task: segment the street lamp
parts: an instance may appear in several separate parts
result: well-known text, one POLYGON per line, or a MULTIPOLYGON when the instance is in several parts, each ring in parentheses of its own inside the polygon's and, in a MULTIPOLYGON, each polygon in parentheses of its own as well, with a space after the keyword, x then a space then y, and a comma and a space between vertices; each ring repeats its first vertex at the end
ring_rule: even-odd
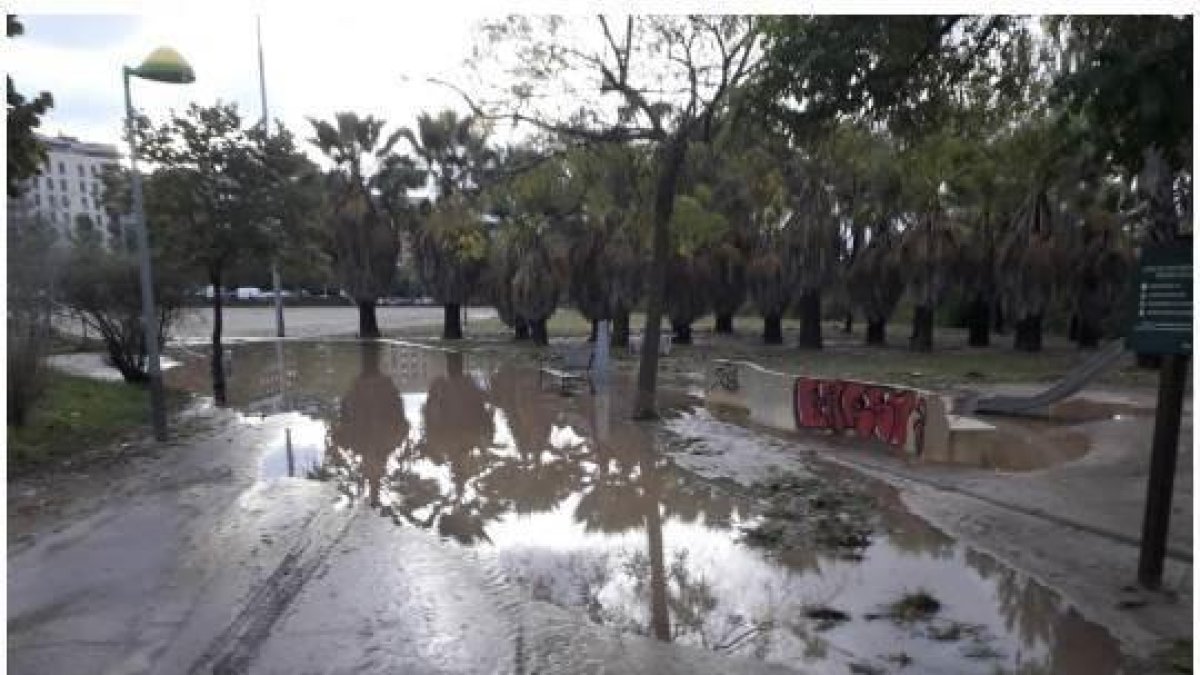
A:
POLYGON ((137 239, 142 300, 144 337, 147 350, 151 416, 155 438, 160 441, 166 441, 167 428, 164 395, 160 364, 157 323, 153 294, 150 249, 144 210, 142 181, 137 166, 137 152, 134 125, 134 112, 130 90, 131 76, 164 83, 185 84, 195 81, 193 69, 176 50, 166 47, 160 47, 152 52, 138 68, 122 67, 126 110, 126 128, 130 149, 132 203, 137 239))

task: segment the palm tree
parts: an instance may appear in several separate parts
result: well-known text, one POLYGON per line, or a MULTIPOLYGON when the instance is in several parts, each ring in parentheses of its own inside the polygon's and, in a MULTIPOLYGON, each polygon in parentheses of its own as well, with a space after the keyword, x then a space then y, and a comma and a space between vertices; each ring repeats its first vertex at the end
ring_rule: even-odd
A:
POLYGON ((760 239, 752 253, 747 273, 749 295, 763 317, 763 343, 768 344, 783 344, 782 324, 782 318, 791 301, 791 293, 789 277, 781 250, 782 232, 768 230, 760 234, 760 239))
POLYGON ((473 117, 461 117, 452 110, 444 110, 435 117, 423 112, 418 118, 416 130, 402 129, 397 134, 408 141, 417 157, 419 165, 428 172, 436 192, 435 204, 417 239, 417 248, 421 258, 421 278, 435 300, 444 306, 443 339, 462 339, 460 307, 472 297, 486 261, 486 237, 483 220, 477 212, 474 198, 495 168, 496 154, 488 148, 485 128, 473 117))
POLYGON ((894 251, 897 237, 888 225, 883 224, 871 231, 869 241, 850 264, 847 274, 847 284, 852 302, 862 311, 867 323, 866 344, 882 346, 886 343, 886 325, 904 292, 904 278, 900 261, 894 251))
POLYGON ((1015 320, 1014 349, 1033 352, 1041 350, 1043 318, 1051 302, 1060 260, 1056 235, 1057 225, 1046 187, 1040 186, 1034 189, 1006 232, 998 250, 997 267, 1001 295, 1008 314, 1015 320))
POLYGON ((831 197, 823 181, 813 174, 815 167, 803 165, 796 161, 788 169, 789 192, 792 210, 785 227, 785 255, 794 291, 799 293, 799 309, 801 316, 801 329, 798 343, 800 347, 818 349, 822 347, 821 319, 821 291, 832 283, 838 273, 841 238, 831 197))
POLYGON ((380 336, 375 310, 378 298, 390 291, 400 249, 400 239, 406 216, 412 214, 407 191, 419 187, 425 176, 413 164, 394 157, 391 152, 398 138, 395 134, 384 140, 381 135, 385 122, 369 116, 361 118, 353 112, 336 113, 334 123, 309 118, 316 136, 310 141, 335 164, 328 181, 329 198, 330 253, 341 281, 359 309, 359 337, 375 338, 380 336))

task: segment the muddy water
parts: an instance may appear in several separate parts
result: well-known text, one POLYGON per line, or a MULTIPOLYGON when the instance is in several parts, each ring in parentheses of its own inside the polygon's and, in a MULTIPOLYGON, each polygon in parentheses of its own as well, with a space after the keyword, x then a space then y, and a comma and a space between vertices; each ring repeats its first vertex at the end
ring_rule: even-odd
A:
MULTIPOLYGON (((576 608, 600 624, 703 648, 793 665, 805 672, 846 672, 851 664, 879 669, 857 672, 1110 674, 1120 672, 1117 646, 1104 630, 1081 619, 1049 591, 982 554, 964 548, 906 511, 895 492, 879 484, 867 484, 878 508, 878 528, 869 545, 855 558, 815 549, 778 554, 746 544, 742 530, 759 523, 762 500, 750 489, 704 479, 679 467, 665 450, 689 447, 690 440, 673 431, 689 424, 655 425, 629 422, 627 383, 617 382, 608 393, 567 395, 540 390, 537 371, 438 351, 395 346, 296 342, 279 349, 271 342, 236 347, 230 360, 229 400, 252 421, 277 414, 287 430, 262 450, 261 471, 265 481, 291 476, 332 480, 344 500, 363 500, 398 526, 428 529, 455 545, 475 547, 489 555, 533 599, 576 608), (937 598, 942 607, 932 617, 909 621, 881 617, 889 604, 920 588, 937 598), (850 617, 840 623, 808 618, 815 608, 835 609, 850 617)), ((694 398, 666 395, 665 404, 676 421, 706 415, 694 398)), ((203 381, 208 364, 191 358, 172 375, 181 383, 203 381)), ((812 466, 815 475, 846 478, 829 467, 812 466)))

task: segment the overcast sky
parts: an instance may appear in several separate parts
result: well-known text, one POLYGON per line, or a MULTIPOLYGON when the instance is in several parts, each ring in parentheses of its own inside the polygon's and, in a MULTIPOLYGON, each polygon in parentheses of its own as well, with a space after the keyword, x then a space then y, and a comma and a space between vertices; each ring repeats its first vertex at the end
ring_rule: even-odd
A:
MULTIPOLYGON (((430 76, 467 84, 460 64, 470 53, 476 22, 488 12, 500 14, 516 11, 543 12, 562 7, 551 0, 479 5, 457 1, 434 3, 327 1, 321 3, 213 0, 201 3, 140 2, 136 0, 41 0, 36 3, 17 1, 15 9, 25 25, 25 36, 5 42, 2 61, 20 91, 28 96, 47 89, 56 99, 40 130, 51 135, 61 133, 92 141, 119 143, 123 120, 122 65, 138 65, 151 50, 162 45, 174 46, 193 64, 198 80, 187 87, 134 80, 133 103, 157 121, 192 102, 210 105, 219 99, 236 101, 248 121, 261 116, 254 9, 261 11, 268 105, 272 117, 281 119, 307 150, 311 131, 305 117, 331 118, 334 112, 346 110, 383 117, 391 128, 414 125, 416 113, 451 107, 468 112, 454 93, 425 81, 430 76), (96 5, 108 15, 79 14, 96 5)), ((821 4, 765 0, 744 0, 733 5, 689 0, 682 2, 639 2, 638 11, 821 11, 821 4)), ((1047 7, 1031 0, 976 7, 976 11, 1030 13, 1047 7)), ((871 12, 889 8, 873 0, 844 0, 824 10, 871 12)), ((956 3, 916 1, 906 11, 971 10, 956 3)), ((584 0, 568 7, 574 13, 627 7, 584 0)), ((1120 8, 1089 0, 1084 7, 1053 7, 1061 11, 1105 12, 1120 8)), ((1177 0, 1150 0, 1144 11, 1170 11, 1177 0)))
MULTIPOLYGON (((120 143, 124 112, 121 67, 138 65, 150 51, 163 44, 177 48, 192 65, 198 80, 189 86, 170 85, 134 79, 133 104, 161 121, 171 109, 184 109, 191 101, 209 105, 218 100, 235 101, 248 120, 257 120, 261 114, 254 14, 196 10, 164 14, 120 15, 56 15, 20 14, 26 34, 8 43, 4 59, 18 90, 28 96, 48 89, 56 101, 39 131, 53 135, 61 133, 92 141, 120 143)), ((261 16, 268 110, 303 140, 312 135, 306 117, 332 118, 335 111, 348 110, 387 118, 390 128, 414 124, 417 112, 453 107, 465 112, 455 94, 424 81, 429 76, 452 78, 469 51, 474 16, 424 13, 410 9, 339 15, 332 5, 321 12, 299 8, 293 12, 267 11, 261 16)))

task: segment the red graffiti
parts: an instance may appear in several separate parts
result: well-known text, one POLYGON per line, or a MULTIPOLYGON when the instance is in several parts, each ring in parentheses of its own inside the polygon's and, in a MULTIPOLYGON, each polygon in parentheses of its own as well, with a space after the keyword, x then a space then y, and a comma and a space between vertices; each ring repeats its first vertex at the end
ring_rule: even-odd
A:
POLYGON ((824 429, 837 431, 852 430, 863 438, 876 438, 894 446, 903 446, 907 439, 909 422, 915 412, 917 417, 914 424, 918 453, 923 440, 925 401, 916 392, 849 381, 797 378, 795 386, 795 415, 797 428, 824 429))

